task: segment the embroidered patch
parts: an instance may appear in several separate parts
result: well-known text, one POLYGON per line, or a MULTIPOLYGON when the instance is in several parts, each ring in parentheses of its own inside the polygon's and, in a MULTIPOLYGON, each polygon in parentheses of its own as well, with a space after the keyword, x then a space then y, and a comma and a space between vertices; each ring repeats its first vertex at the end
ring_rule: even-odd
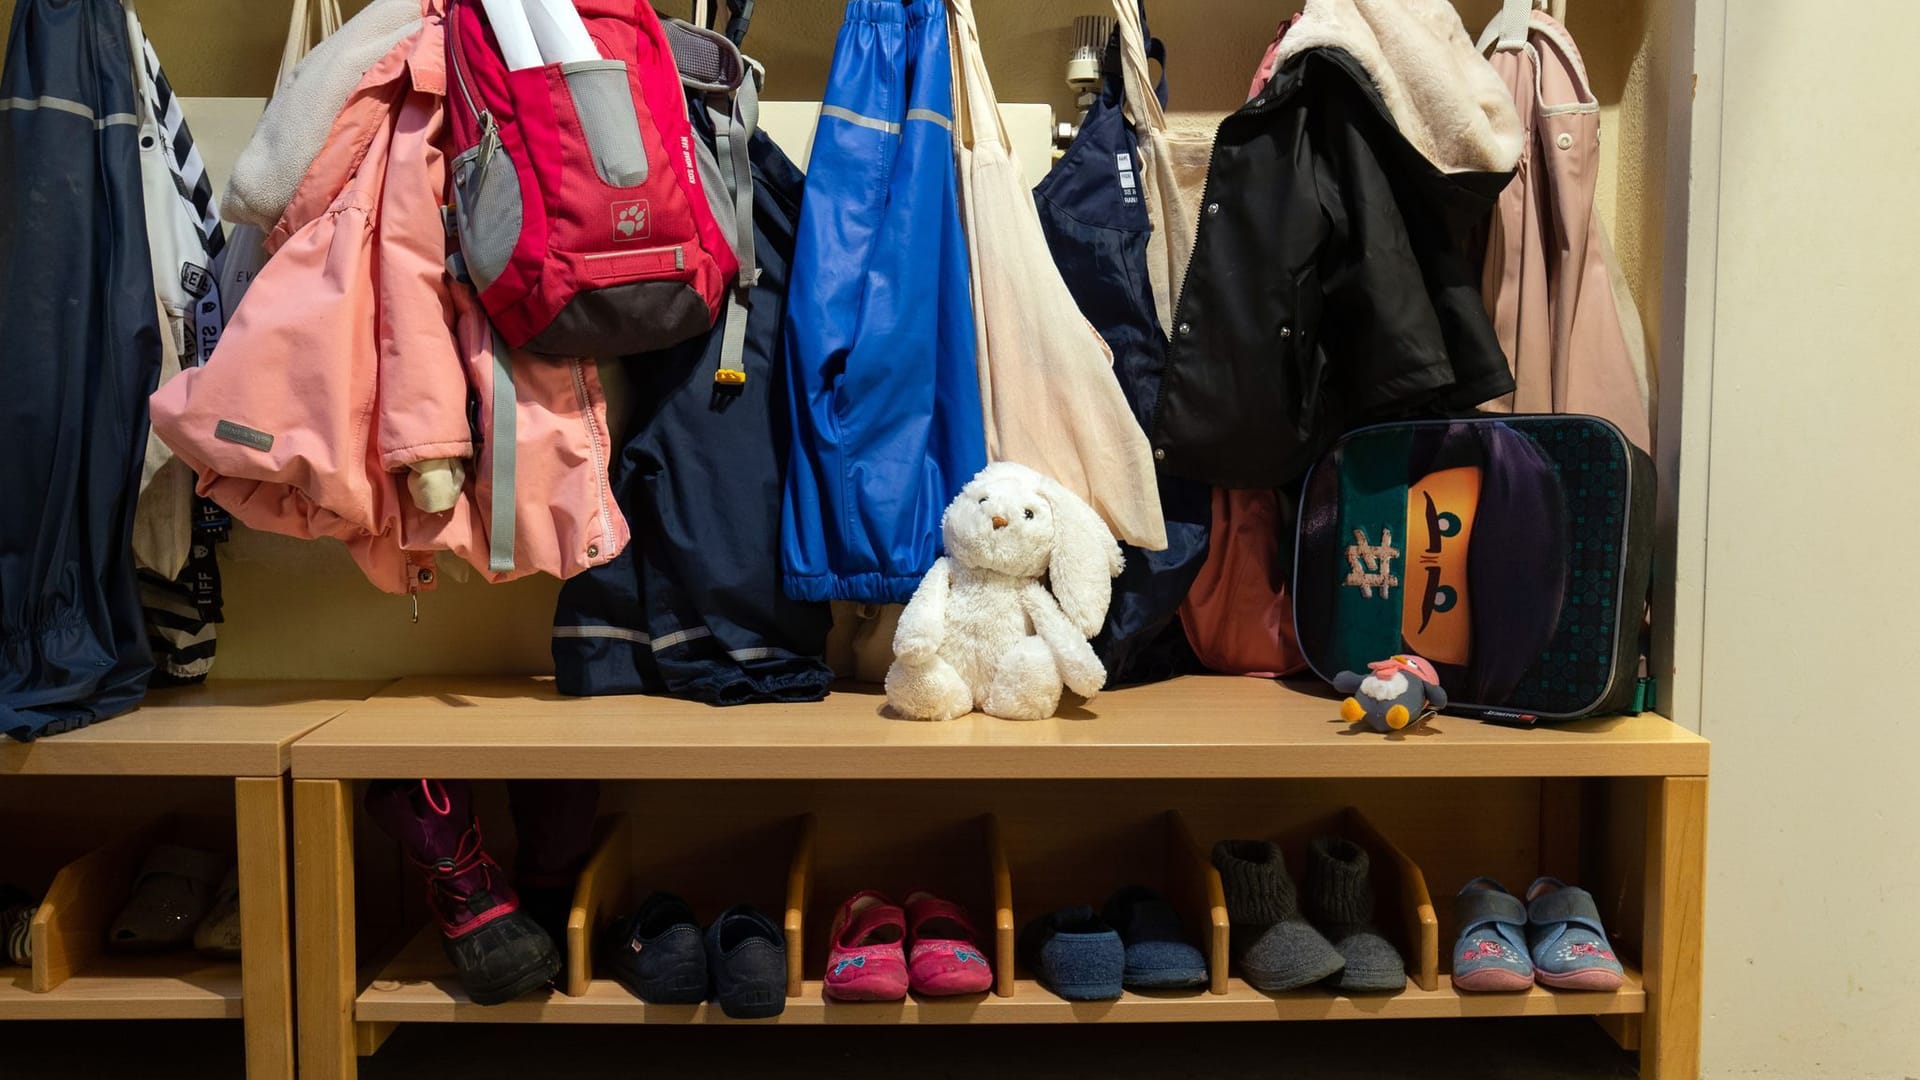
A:
POLYGON ((963 948, 955 948, 954 955, 956 961, 961 964, 972 962, 978 962, 984 966, 986 962, 982 956, 963 948))
POLYGON ((1509 950, 1501 943, 1494 941, 1481 941, 1474 944, 1459 957, 1462 962, 1470 962, 1480 960, 1509 960, 1509 950))
POLYGON ((1393 535, 1391 527, 1383 527, 1379 545, 1370 543, 1364 530, 1353 529, 1355 543, 1347 546, 1345 553, 1351 569, 1344 585, 1359 588, 1364 598, 1373 599, 1377 588, 1379 598, 1390 599, 1392 589, 1400 585, 1400 580, 1393 572, 1393 560, 1400 557, 1401 551, 1393 546, 1393 535))
POLYGON ((849 967, 864 968, 866 963, 866 955, 855 955, 857 956, 844 957, 836 963, 832 973, 837 978, 849 967))
POLYGON ((1580 942, 1567 945, 1561 951, 1563 960, 1570 960, 1588 958, 1594 958, 1612 961, 1616 959, 1614 954, 1595 943, 1587 942, 1580 942))

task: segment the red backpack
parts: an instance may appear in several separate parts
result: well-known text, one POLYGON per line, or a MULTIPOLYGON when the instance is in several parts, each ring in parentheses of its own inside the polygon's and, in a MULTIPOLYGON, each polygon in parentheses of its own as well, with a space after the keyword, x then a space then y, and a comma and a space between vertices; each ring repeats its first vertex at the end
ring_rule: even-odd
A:
POLYGON ((455 219, 465 268, 496 328, 509 345, 558 356, 602 356, 656 350, 710 330, 739 265, 700 184, 684 93, 664 31, 648 0, 577 0, 574 5, 601 59, 508 70, 480 0, 452 0, 448 17, 449 108, 455 219))

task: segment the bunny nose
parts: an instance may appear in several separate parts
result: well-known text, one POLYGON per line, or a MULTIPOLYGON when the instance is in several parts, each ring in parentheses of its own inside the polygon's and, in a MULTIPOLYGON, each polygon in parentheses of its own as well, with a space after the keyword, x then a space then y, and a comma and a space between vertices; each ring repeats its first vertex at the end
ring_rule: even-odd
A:
POLYGON ((1001 515, 994 515, 991 519, 992 527, 997 530, 1006 527, 1009 523, 1007 518, 1001 515))

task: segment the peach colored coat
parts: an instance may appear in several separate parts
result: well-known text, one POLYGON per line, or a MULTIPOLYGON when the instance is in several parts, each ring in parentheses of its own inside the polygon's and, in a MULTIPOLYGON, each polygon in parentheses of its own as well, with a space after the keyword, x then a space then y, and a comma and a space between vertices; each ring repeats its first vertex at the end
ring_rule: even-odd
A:
POLYGON ((628 530, 609 493, 606 405, 593 362, 494 351, 494 337, 474 294, 445 273, 449 245, 439 210, 446 196, 443 0, 422 0, 424 24, 371 67, 354 91, 266 245, 274 253, 256 278, 209 362, 174 379, 152 397, 153 428, 199 475, 198 489, 250 527, 301 537, 339 538, 374 585, 395 594, 430 589, 435 552, 450 551, 496 582, 540 571, 564 577, 612 559, 628 541, 628 530), (406 491, 409 465, 444 458, 465 459, 466 482, 450 511, 420 510, 406 491), (496 370, 510 372, 511 397, 495 402, 496 370))

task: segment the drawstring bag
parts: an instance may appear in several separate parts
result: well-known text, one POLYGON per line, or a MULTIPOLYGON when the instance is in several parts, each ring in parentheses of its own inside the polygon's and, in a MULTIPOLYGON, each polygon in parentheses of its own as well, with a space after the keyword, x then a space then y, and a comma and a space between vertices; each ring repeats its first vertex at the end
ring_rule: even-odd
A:
POLYGON ((797 234, 786 324, 786 352, 794 428, 783 515, 784 588, 794 599, 905 603, 940 552, 940 515, 962 485, 987 464, 966 245, 960 222, 952 129, 952 71, 946 10, 942 0, 851 0, 837 42, 812 147, 797 234))
POLYGON ((1095 328, 1082 315, 1051 257, 1035 206, 999 115, 969 0, 950 0, 956 67, 963 89, 958 119, 961 188, 971 254, 978 369, 989 459, 1021 463, 1054 479, 1088 503, 1122 541, 1153 551, 1167 546, 1149 442, 1113 375, 1113 356, 1095 328))
POLYGON ((1144 27, 1144 4, 1137 0, 1113 0, 1124 89, 1124 113, 1138 139, 1141 191, 1152 227, 1148 242, 1148 268, 1158 318, 1163 328, 1173 325, 1174 308, 1193 251, 1196 226, 1194 213, 1184 194, 1175 166, 1176 158, 1162 104, 1152 79, 1144 27))
MULTIPOLYGON (((1081 309, 1113 351, 1115 376, 1141 430, 1150 423, 1169 342, 1158 314, 1148 252, 1157 229, 1153 213, 1169 204, 1164 198, 1150 207, 1145 197, 1141 140, 1126 115, 1121 36, 1114 31, 1102 65, 1102 92, 1093 102, 1072 145, 1035 190, 1034 201, 1054 263, 1081 309)), ((1168 678, 1191 665, 1173 616, 1208 554, 1209 492, 1203 484, 1164 474, 1157 479, 1166 540, 1165 550, 1143 551, 1128 545, 1104 626, 1092 645, 1116 683, 1168 678)), ((1165 65, 1163 46, 1145 31, 1143 6, 1136 16, 1147 55, 1165 65)), ((1164 82, 1151 93, 1158 107, 1164 82)))
MULTIPOLYGON (((226 314, 230 315, 237 307, 249 286, 269 257, 263 229, 252 223, 239 223, 232 226, 225 246, 216 261, 217 293, 226 314)), ((276 94, 288 84, 295 68, 314 45, 308 0, 294 0, 287 36, 274 86, 276 94)), ((317 9, 321 41, 336 32, 343 23, 338 0, 318 0, 312 6, 317 9)), ((217 337, 217 331, 200 355, 210 356, 217 337)))

